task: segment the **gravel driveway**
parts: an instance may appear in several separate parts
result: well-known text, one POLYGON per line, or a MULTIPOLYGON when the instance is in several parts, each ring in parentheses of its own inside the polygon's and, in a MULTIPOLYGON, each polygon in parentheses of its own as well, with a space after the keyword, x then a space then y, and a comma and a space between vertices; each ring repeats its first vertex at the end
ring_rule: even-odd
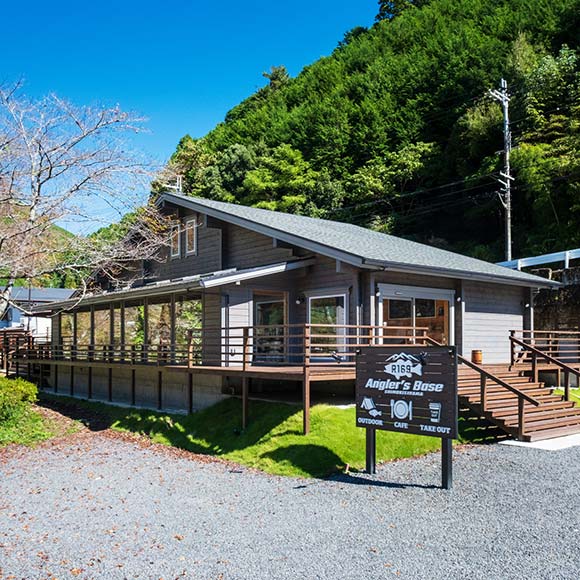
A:
POLYGON ((466 448, 455 454, 455 490, 448 492, 437 488, 440 479, 438 455, 380 466, 377 477, 341 476, 333 480, 305 480, 268 476, 224 463, 199 461, 187 454, 141 443, 113 434, 84 432, 31 450, 27 449, 0 453, 0 578, 148 578, 259 579, 344 578, 353 579, 398 578, 575 579, 580 578, 580 511, 578 507, 580 479, 580 448, 551 452, 498 445, 466 448))

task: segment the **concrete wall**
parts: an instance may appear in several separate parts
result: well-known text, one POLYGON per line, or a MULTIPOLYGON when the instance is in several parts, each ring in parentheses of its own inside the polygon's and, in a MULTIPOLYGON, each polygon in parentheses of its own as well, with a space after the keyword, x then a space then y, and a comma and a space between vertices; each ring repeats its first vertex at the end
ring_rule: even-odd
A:
MULTIPOLYGON (((188 412, 188 373, 168 368, 150 367, 136 368, 135 377, 135 406, 157 410, 159 393, 158 373, 161 373, 161 410, 167 411, 188 412)), ((192 383, 192 410, 202 410, 228 397, 222 393, 222 377, 194 373, 192 383)), ((58 365, 58 380, 56 392, 88 400, 89 367, 74 367, 73 388, 71 394, 71 367, 66 365, 58 365)), ((112 403, 127 405, 131 405, 131 368, 117 368, 112 370, 112 403)), ((93 367, 92 376, 92 400, 104 402, 108 402, 108 383, 109 371, 107 367, 93 367)), ((47 380, 49 388, 54 391, 56 373, 53 369, 47 380)))

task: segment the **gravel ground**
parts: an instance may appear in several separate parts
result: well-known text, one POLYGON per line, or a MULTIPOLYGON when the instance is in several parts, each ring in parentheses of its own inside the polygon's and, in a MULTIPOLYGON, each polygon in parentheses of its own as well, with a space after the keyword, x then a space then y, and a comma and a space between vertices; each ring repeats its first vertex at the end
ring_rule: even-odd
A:
POLYGON ((376 476, 355 475, 320 481, 267 476, 223 462, 201 461, 190 455, 103 432, 82 432, 37 448, 11 450, 0 453, 0 578, 124 578, 281 579, 324 578, 373 579, 377 578, 482 579, 578 579, 580 575, 578 488, 580 481, 580 447, 554 452, 496 445, 466 448, 456 452, 454 470, 455 488, 451 491, 440 490, 439 455, 383 465, 376 476))

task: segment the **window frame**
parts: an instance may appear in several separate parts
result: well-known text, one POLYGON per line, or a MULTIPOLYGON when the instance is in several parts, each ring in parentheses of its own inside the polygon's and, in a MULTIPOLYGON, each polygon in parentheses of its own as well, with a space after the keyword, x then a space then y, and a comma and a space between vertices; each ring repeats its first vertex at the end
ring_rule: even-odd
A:
POLYGON ((198 255, 198 223, 196 218, 191 218, 186 221, 184 230, 185 232, 185 245, 186 255, 198 255), (193 249, 189 249, 189 239, 188 234, 191 228, 193 232, 193 249))
POLYGON ((177 221, 171 225, 170 238, 170 259, 177 259, 181 257, 181 234, 182 230, 181 226, 181 222, 177 221), (174 244, 174 237, 177 230, 177 244, 175 248, 174 244))

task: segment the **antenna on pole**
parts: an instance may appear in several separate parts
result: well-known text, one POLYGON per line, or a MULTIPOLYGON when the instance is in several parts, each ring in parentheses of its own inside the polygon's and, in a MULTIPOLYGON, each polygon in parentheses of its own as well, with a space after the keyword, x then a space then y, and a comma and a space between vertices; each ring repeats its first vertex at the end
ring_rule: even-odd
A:
POLYGON ((498 180, 502 187, 500 195, 500 200, 505 209, 505 257, 506 261, 511 261, 512 257, 511 214, 511 182, 515 179, 511 176, 510 167, 511 135, 509 120, 509 103, 510 99, 507 87, 507 81, 502 77, 499 90, 489 90, 489 94, 496 100, 500 102, 503 112, 504 153, 504 170, 500 174, 501 179, 498 180))
POLYGON ((175 180, 174 183, 165 183, 164 186, 167 190, 173 190, 177 193, 182 193, 183 191, 183 175, 179 174, 175 176, 175 180))

